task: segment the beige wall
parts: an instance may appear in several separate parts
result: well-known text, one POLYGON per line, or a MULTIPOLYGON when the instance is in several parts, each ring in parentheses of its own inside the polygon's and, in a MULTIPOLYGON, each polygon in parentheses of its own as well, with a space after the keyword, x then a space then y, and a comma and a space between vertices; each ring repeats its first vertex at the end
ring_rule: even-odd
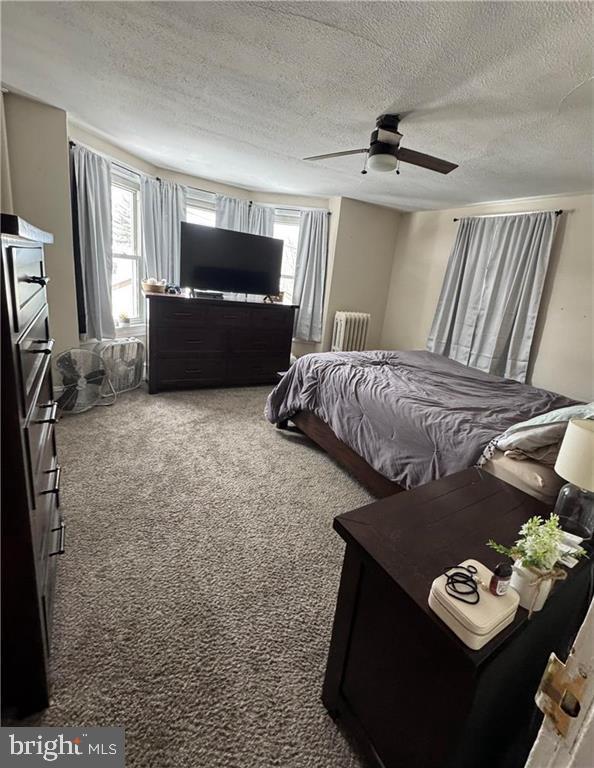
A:
POLYGON ((67 127, 69 139, 78 142, 112 158, 143 173, 150 175, 158 175, 156 166, 136 156, 117 146, 101 136, 82 127, 68 119, 67 127))
POLYGON ((329 205, 332 214, 330 219, 328 264, 322 342, 318 344, 295 342, 293 348, 296 355, 330 350, 334 313, 340 310, 368 312, 371 316, 367 342, 368 350, 379 347, 393 261, 397 228, 400 214, 395 210, 350 199, 351 198, 330 198, 329 205))
POLYGON ((68 129, 70 138, 121 162, 125 165, 149 175, 155 176, 191 187, 217 194, 252 200, 256 202, 280 205, 311 207, 326 207, 328 203, 327 198, 319 197, 309 197, 267 193, 232 186, 211 180, 193 176, 156 166, 130 153, 114 144, 110 140, 83 127, 69 120, 68 129))
POLYGON ((370 312, 371 318, 366 347, 373 349, 379 346, 387 298, 398 224, 400 214, 396 210, 341 197, 338 218, 329 292, 327 298, 327 308, 324 327, 323 348, 330 349, 334 312, 341 310, 370 312))
POLYGON ((51 280, 48 286, 48 301, 50 309, 52 335, 56 340, 56 352, 78 344, 78 328, 75 289, 70 206, 69 171, 66 113, 62 110, 13 94, 6 94, 4 100, 9 162, 14 213, 36 226, 53 234, 54 244, 46 248, 46 268, 51 280))
POLYGON ((0 92, 0 175, 1 179, 0 186, 0 208, 3 213, 13 213, 12 187, 10 175, 10 164, 8 152, 8 145, 6 131, 6 126, 4 102, 4 94, 0 92))
POLYGON ((447 263, 457 230, 453 217, 531 210, 551 210, 560 208, 567 212, 559 222, 535 335, 531 384, 582 399, 593 400, 593 234, 592 230, 593 196, 577 195, 485 204, 447 210, 401 214, 381 342, 382 347, 396 349, 424 348, 439 295, 447 263))

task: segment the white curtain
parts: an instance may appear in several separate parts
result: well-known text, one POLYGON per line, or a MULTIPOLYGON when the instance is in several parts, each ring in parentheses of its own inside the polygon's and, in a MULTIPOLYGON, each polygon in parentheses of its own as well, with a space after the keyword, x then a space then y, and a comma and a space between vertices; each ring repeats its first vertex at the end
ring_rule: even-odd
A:
POLYGON ((219 195, 216 199, 215 212, 216 216, 215 223, 216 227, 242 232, 271 237, 273 236, 274 222, 274 209, 270 206, 262 206, 243 199, 228 197, 219 195))
POLYGON ((252 203, 249 212, 249 218, 248 233, 269 237, 273 237, 274 227, 274 209, 269 206, 265 206, 252 203))
POLYGON ((315 342, 320 342, 322 337, 322 320, 328 248, 328 212, 321 210, 301 211, 299 235, 296 258, 296 268, 293 301, 299 305, 296 317, 294 336, 300 340, 315 342))
POLYGON ((246 200, 228 197, 219 195, 216 199, 215 210, 215 223, 216 227, 242 232, 249 232, 250 201, 246 200))
POLYGON ((73 148, 73 159, 76 182, 76 198, 81 260, 81 265, 86 321, 86 336, 90 339, 114 338, 115 330, 112 312, 112 229, 111 196, 111 164, 109 160, 92 152, 84 147, 77 145, 73 148))
POLYGON ((179 284, 180 274, 180 241, 181 223, 185 218, 185 188, 181 185, 172 182, 143 177, 141 177, 142 235, 145 277, 154 277, 158 279, 164 279, 169 283, 179 284))
POLYGON ((449 357, 471 367, 524 382, 526 378, 533 336, 555 231, 556 217, 554 211, 523 215, 467 218, 461 221, 454 247, 449 260, 440 297, 427 344, 429 350, 449 357))

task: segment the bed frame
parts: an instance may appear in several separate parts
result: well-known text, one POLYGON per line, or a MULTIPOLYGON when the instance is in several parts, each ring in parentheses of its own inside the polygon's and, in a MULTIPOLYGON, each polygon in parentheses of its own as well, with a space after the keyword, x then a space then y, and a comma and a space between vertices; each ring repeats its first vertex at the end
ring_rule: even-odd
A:
MULTIPOLYGON (((339 439, 325 422, 310 411, 300 411, 290 419, 298 429, 324 450, 340 465, 359 481, 375 498, 383 498, 405 490, 401 485, 388 479, 377 471, 352 449, 339 439)), ((286 429, 288 424, 285 420, 277 425, 280 429, 286 429)))

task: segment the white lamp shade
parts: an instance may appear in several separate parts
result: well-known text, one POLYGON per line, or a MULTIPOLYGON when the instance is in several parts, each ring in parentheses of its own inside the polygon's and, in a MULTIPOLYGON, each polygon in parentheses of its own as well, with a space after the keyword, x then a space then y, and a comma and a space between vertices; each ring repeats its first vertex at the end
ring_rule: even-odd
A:
POLYGON ((382 172, 393 171, 397 168, 397 160, 395 156, 391 154, 383 154, 380 153, 368 156, 368 167, 370 170, 382 172))
POLYGON ((556 473, 572 484, 584 490, 594 492, 594 420, 579 420, 575 419, 569 422, 559 453, 555 466, 556 473))

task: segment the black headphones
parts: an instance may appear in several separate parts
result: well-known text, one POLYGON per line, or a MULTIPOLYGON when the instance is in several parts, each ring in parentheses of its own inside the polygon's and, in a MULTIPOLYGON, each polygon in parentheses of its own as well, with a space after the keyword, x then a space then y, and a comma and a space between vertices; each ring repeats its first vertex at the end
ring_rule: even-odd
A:
POLYGON ((469 604, 476 604, 480 601, 480 596, 476 579, 477 568, 471 565, 467 566, 450 566, 443 571, 446 577, 446 583, 445 587, 447 594, 456 599, 469 604))

